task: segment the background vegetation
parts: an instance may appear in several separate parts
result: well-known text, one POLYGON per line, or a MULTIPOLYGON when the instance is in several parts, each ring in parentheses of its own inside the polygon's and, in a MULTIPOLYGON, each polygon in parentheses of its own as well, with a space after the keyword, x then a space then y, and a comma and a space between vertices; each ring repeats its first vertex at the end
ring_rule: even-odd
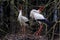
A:
MULTIPOLYGON (((18 17, 18 4, 19 4, 19 1, 22 1, 22 0, 0 0, 0 38, 3 38, 6 34, 17 33, 20 32, 21 28, 19 22, 17 21, 17 17, 18 17)), ((57 24, 56 24, 55 29, 54 29, 54 26, 52 31, 52 34, 54 35, 54 34, 59 36, 60 34, 59 34, 59 27, 60 27, 60 5, 59 4, 60 4, 60 0, 23 0, 24 1, 24 7, 23 7, 23 11, 24 11, 23 14, 25 16, 29 18, 28 14, 29 15, 29 13, 33 6, 45 5, 46 8, 44 10, 42 13, 51 22, 55 21, 57 24), (54 15, 54 14, 56 14, 54 15), (58 16, 56 17, 56 16, 58 16), (56 30, 54 31, 54 30, 56 30)), ((45 29, 45 28, 44 28, 45 29)), ((28 29, 27 29, 28 30, 28 29)), ((30 32, 30 31, 29 31, 30 32)), ((52 37, 53 37, 53 36, 52 37)))

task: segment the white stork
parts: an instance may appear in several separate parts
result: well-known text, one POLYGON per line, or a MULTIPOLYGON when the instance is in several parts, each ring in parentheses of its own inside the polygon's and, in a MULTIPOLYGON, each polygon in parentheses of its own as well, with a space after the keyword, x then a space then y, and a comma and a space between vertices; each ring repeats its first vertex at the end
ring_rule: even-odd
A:
POLYGON ((45 19, 45 17, 41 14, 40 14, 39 10, 37 10, 33 9, 32 11, 31 9, 30 16, 33 20, 34 17, 35 20, 40 19, 45 19))
POLYGON ((20 24, 25 26, 27 23, 25 23, 29 21, 28 18, 22 15, 22 10, 19 10, 18 20, 20 24))
POLYGON ((47 24, 48 26, 52 26, 51 23, 52 22, 50 22, 41 14, 40 14, 44 9, 46 7, 43 6, 39 6, 41 7, 38 7, 37 11, 35 8, 31 10, 30 15, 31 18, 34 19, 40 23, 40 27, 38 31, 39 32, 41 32, 42 28, 41 22, 43 22, 47 24))
MULTIPOLYGON (((31 9, 30 16, 33 20, 35 19, 36 20, 41 19, 45 19, 45 18, 42 14, 41 15, 39 10, 38 10, 33 9, 32 11, 31 9)), ((38 36, 39 34, 40 33, 41 33, 43 26, 41 25, 41 21, 38 21, 40 25, 40 27, 37 32, 33 33, 38 36)))

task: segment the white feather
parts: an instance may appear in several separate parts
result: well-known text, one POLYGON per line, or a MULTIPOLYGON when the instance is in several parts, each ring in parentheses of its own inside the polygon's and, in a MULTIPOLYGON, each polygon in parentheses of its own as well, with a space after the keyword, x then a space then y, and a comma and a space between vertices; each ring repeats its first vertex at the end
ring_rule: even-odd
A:
POLYGON ((36 19, 34 20, 41 19, 45 19, 45 17, 41 14, 40 14, 39 10, 37 10, 33 9, 32 11, 31 9, 30 16, 30 17, 36 19))
POLYGON ((25 22, 29 21, 27 17, 23 16, 22 15, 22 10, 19 10, 18 20, 20 23, 21 24, 25 24, 25 22))

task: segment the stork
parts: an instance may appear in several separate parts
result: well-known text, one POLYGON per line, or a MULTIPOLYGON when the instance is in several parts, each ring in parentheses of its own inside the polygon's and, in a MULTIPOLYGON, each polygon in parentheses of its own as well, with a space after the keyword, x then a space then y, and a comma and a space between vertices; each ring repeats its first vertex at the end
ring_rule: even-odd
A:
POLYGON ((26 26, 29 26, 29 21, 27 17, 23 16, 22 15, 22 10, 19 10, 18 20, 22 28, 22 30, 21 30, 24 35, 26 32, 26 28, 25 30, 26 26))
POLYGON ((42 7, 40 7, 37 9, 32 9, 30 13, 30 18, 32 18, 34 20, 38 21, 40 25, 40 27, 38 31, 37 30, 36 34, 37 36, 40 32, 41 33, 43 26, 42 27, 41 22, 44 22, 48 24, 49 26, 50 24, 50 22, 41 14, 39 14, 43 11, 44 7, 40 6, 42 7))
POLYGON ((21 25, 25 25, 29 23, 28 21, 29 21, 27 17, 23 16, 22 13, 23 5, 24 1, 20 0, 19 2, 18 11, 19 11, 18 20, 21 25))
POLYGON ((28 24, 28 20, 29 22, 28 18, 22 15, 22 10, 19 10, 18 20, 20 24, 26 26, 24 25, 28 24))
POLYGON ((18 12, 19 10, 18 20, 22 28, 22 31, 25 35, 25 30, 26 32, 25 27, 29 25, 29 21, 27 17, 23 16, 22 13, 23 1, 18 2, 20 3, 18 8, 19 8, 18 12))

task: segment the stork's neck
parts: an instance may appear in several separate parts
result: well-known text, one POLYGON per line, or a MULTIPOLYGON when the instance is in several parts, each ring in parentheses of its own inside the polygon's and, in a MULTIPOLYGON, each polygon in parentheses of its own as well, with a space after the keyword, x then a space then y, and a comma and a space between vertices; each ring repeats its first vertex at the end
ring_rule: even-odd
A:
POLYGON ((39 10, 36 11, 39 13, 41 13, 41 11, 39 10))
POLYGON ((37 13, 41 13, 41 11, 39 10, 33 9, 33 11, 37 13))
POLYGON ((19 15, 22 15, 22 10, 19 10, 19 15))

